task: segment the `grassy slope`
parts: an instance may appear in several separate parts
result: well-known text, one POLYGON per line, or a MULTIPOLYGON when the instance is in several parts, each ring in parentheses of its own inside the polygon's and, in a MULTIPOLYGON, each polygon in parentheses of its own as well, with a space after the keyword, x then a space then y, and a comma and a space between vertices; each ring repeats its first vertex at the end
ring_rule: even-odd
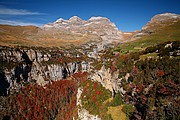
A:
POLYGON ((36 27, 32 26, 14 26, 4 25, 0 25, 0 46, 13 46, 11 47, 18 46, 24 46, 28 47, 32 46, 37 47, 64 47, 73 45, 78 46, 86 43, 92 41, 100 41, 100 39, 97 35, 89 34, 84 35, 71 33, 66 33, 58 31, 46 31, 36 27))
POLYGON ((148 47, 151 46, 155 46, 155 45, 169 41, 180 41, 180 21, 179 21, 175 23, 165 27, 154 33, 150 35, 144 36, 138 40, 129 42, 127 43, 121 44, 119 47, 123 53, 131 52, 135 52, 143 50, 148 47))
POLYGON ((114 107, 110 107, 108 108, 108 112, 106 113, 111 114, 113 120, 125 120, 129 119, 127 118, 125 113, 123 112, 122 111, 122 106, 118 106, 114 107))

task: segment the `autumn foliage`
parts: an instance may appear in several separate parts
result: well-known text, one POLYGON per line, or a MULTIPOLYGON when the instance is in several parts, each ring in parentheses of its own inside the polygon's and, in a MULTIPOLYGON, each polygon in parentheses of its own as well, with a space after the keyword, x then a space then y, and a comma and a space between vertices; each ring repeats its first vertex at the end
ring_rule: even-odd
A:
POLYGON ((7 115, 16 120, 26 120, 24 119, 31 120, 46 120, 50 119, 67 120, 72 120, 76 113, 74 112, 76 107, 76 97, 78 85, 77 83, 80 83, 87 80, 87 73, 76 73, 71 80, 64 80, 54 81, 50 83, 43 87, 36 84, 30 84, 23 87, 19 93, 13 96, 9 96, 7 102, 6 106, 7 110, 6 115, 7 115))
POLYGON ((103 116, 105 120, 106 119, 108 118, 107 115, 105 119, 105 117, 107 110, 106 108, 105 110, 105 104, 103 104, 107 99, 111 97, 111 93, 110 91, 105 89, 101 84, 97 82, 93 82, 89 80, 88 80, 82 84, 83 88, 83 91, 81 97, 83 108, 84 108, 90 112, 91 114, 95 115, 99 115, 99 117, 103 118, 103 116))

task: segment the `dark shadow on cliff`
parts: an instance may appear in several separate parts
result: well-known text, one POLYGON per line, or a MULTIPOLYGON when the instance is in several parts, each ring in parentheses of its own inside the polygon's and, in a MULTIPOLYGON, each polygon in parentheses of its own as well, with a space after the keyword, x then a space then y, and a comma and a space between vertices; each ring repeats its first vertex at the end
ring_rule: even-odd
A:
POLYGON ((9 88, 10 84, 10 82, 9 84, 6 78, 5 73, 2 71, 0 71, 0 96, 7 96, 7 89, 9 88))
POLYGON ((63 74, 63 79, 66 79, 68 74, 68 72, 66 68, 64 68, 62 72, 63 74))
POLYGON ((8 115, 4 116, 2 120, 10 120, 10 116, 6 116, 8 115))
POLYGON ((32 72, 31 71, 32 65, 32 61, 31 61, 25 51, 24 53, 23 51, 22 56, 22 60, 20 64, 19 62, 19 64, 15 69, 15 78, 17 83, 19 83, 21 81, 21 77, 20 77, 22 74, 22 78, 26 83, 28 80, 28 73, 32 72))
POLYGON ((29 58, 26 52, 23 52, 22 55, 22 59, 24 59, 24 62, 29 65, 32 65, 32 62, 29 58))

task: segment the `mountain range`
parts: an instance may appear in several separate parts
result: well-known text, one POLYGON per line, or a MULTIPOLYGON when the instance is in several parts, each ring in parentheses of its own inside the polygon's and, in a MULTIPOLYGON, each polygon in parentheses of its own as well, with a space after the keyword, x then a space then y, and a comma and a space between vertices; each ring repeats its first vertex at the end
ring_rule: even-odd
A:
POLYGON ((135 36, 137 36, 152 33, 156 30, 159 29, 164 26, 172 24, 180 19, 179 15, 170 13, 163 13, 165 14, 160 14, 155 16, 144 26, 140 32, 136 32, 124 33, 119 30, 118 29, 115 24, 111 22, 108 18, 104 17, 92 17, 88 20, 83 20, 80 18, 76 16, 71 17, 69 20, 65 20, 61 18, 52 23, 50 23, 46 24, 41 27, 29 26, 16 26, 4 25, 0 25, 0 44, 2 45, 9 46, 15 46, 19 45, 26 46, 38 46, 51 47, 66 46, 71 44, 80 45, 84 44, 90 41, 103 41, 104 44, 117 43, 122 43, 126 41, 134 40, 135 36), (56 44, 53 43, 56 42, 56 44))
POLYGON ((180 82, 180 72, 179 68, 180 64, 180 15, 171 13, 162 13, 154 16, 142 29, 132 32, 121 32, 108 18, 102 17, 92 17, 88 20, 83 20, 76 16, 71 17, 68 21, 61 18, 52 23, 45 24, 41 27, 31 26, 20 26, 0 25, 0 104, 0 120, 8 119, 13 120, 19 119, 50 120, 120 120, 118 119, 127 120, 178 120, 180 111, 180 94, 179 90, 180 82))

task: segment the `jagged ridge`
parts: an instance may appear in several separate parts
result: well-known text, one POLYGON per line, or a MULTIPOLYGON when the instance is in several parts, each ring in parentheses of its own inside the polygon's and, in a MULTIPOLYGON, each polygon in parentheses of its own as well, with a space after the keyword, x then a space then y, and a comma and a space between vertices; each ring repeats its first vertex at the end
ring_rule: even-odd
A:
POLYGON ((46 30, 50 30, 54 29, 65 32, 77 33, 84 34, 95 34, 101 37, 104 41, 104 42, 111 43, 114 41, 119 42, 122 40, 122 32, 118 30, 118 29, 115 24, 111 22, 108 18, 104 17, 92 17, 88 20, 83 20, 77 16, 74 16, 69 19, 70 20, 65 20, 61 18, 52 23, 46 24, 42 27, 42 28, 46 30))

